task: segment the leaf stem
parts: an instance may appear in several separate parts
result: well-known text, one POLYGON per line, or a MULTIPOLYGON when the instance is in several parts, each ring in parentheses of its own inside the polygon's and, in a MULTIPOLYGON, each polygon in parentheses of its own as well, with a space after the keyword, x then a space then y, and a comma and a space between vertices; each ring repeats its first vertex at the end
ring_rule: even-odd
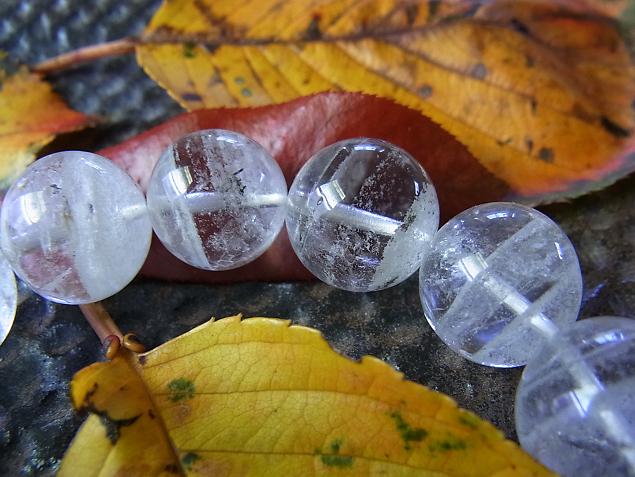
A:
POLYGON ((37 64, 31 68, 33 72, 45 75, 51 74, 102 58, 126 54, 132 52, 139 41, 136 37, 128 37, 112 41, 85 47, 65 53, 37 64))
POLYGON ((79 305, 80 309, 84 315, 84 316, 103 344, 108 337, 115 336, 121 341, 123 341, 123 334, 104 307, 101 302, 92 303, 79 305))

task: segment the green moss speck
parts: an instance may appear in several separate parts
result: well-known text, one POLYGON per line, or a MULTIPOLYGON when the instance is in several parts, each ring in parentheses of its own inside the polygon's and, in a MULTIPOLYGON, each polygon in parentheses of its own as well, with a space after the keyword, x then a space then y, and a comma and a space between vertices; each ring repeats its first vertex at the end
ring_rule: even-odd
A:
POLYGON ((187 471, 191 471, 192 467, 194 463, 201 459, 201 457, 197 454, 192 452, 188 452, 182 456, 181 461, 183 465, 187 471))
POLYGON ((185 399, 190 399, 194 397, 195 388, 193 382, 187 379, 183 378, 180 378, 173 380, 168 384, 169 393, 169 398, 172 402, 176 402, 185 399))
POLYGON ((332 467, 347 468, 352 467, 354 459, 352 456, 347 456, 339 455, 340 450, 342 445, 342 439, 335 439, 330 443, 329 447, 331 454, 324 454, 319 448, 315 450, 315 454, 320 456, 320 459, 323 464, 332 467))
POLYGON ((443 452, 451 451, 464 450, 468 447, 464 440, 451 436, 443 440, 433 442, 429 446, 430 451, 434 452, 438 451, 443 452))
POLYGON ((329 466, 334 467, 345 468, 352 467, 353 463, 353 456, 327 455, 321 455, 320 457, 323 464, 329 466))
POLYGON ((459 417, 459 422, 465 426, 474 429, 478 428, 479 422, 477 417, 470 414, 461 414, 459 417))
POLYGON ((192 58, 196 57, 195 46, 193 43, 187 43, 183 44, 183 56, 186 58, 192 58))
POLYGON ((331 443, 330 447, 332 452, 336 454, 338 454, 340 450, 342 442, 342 440, 340 439, 336 439, 331 443))
POLYGON ((242 87, 241 94, 245 97, 250 97, 252 96, 252 92, 249 88, 245 87, 243 89, 242 87))
POLYGON ((410 445, 411 442, 421 442, 427 437, 428 433, 424 428, 414 428, 406 422, 398 411, 394 411, 389 414, 394 421, 398 431, 399 432, 404 443, 404 450, 410 450, 411 446, 410 445))

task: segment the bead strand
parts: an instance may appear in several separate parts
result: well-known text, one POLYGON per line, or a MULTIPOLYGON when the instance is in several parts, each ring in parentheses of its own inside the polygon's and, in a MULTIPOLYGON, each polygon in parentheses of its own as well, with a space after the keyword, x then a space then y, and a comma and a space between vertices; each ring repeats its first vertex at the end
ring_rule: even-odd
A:
MULTIPOLYGON (((152 228, 169 251, 188 264, 208 270, 226 270, 242 266, 258 257, 271 245, 285 222, 293 249, 306 267, 324 283, 355 292, 380 290, 398 284, 419 269, 420 292, 425 318, 443 341, 458 354, 480 364, 498 367, 526 366, 516 394, 516 427, 523 447, 550 468, 566 475, 635 474, 635 403, 631 389, 635 379, 635 321, 624 318, 599 317, 577 322, 582 292, 582 275, 573 245, 556 224, 536 210, 513 203, 482 204, 459 214, 438 230, 439 207, 435 189, 426 172, 406 151, 378 139, 359 138, 338 142, 319 151, 299 170, 288 193, 281 169, 261 145, 235 132, 209 129, 185 136, 167 149, 156 164, 148 189, 147 204, 137 185, 110 161, 94 154, 76 151, 56 153, 33 163, 7 192, 0 216, 0 245, 12 269, 39 294, 58 303, 85 304, 105 299, 125 287, 139 271, 148 253, 152 228)), ((144 349, 133 334, 103 336, 108 356, 114 356, 121 345, 137 353, 144 349)), ((15 309, 15 293, 0 298, 0 311, 15 309)), ((12 273, 5 274, 0 263, 0 280, 14 280, 12 273)), ((9 329, 0 327, 0 342, 9 329)))

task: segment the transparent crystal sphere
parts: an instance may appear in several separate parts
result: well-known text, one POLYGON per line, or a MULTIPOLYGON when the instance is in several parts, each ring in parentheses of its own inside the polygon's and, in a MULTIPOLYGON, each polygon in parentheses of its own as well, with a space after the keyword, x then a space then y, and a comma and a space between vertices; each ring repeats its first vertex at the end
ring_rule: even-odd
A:
POLYGON ((260 144, 239 133, 218 129, 195 132, 178 140, 163 153, 155 167, 148 187, 147 198, 153 227, 160 240, 172 254, 193 266, 209 270, 228 270, 247 264, 265 252, 275 239, 284 222, 287 187, 280 167, 260 144))
POLYGON ((434 238, 431 251, 423 261, 420 271, 420 295, 426 318, 439 337, 451 348, 469 360, 489 366, 508 367, 524 365, 532 356, 542 340, 543 328, 553 326, 566 327, 577 319, 581 300, 582 280, 578 260, 573 246, 562 230, 550 219, 536 210, 514 203, 490 203, 468 209, 452 219, 440 229, 434 238))
POLYGON ((14 321, 17 303, 17 287, 14 273, 9 264, 0 252, 0 345, 4 342, 12 326, 14 321))
POLYGON ((435 190, 426 172, 407 152, 387 142, 377 139, 357 138, 338 142, 319 151, 299 171, 290 189, 286 224, 291 243, 297 255, 305 266, 322 281, 342 289, 361 292, 379 290, 398 284, 416 271, 438 226, 439 208, 435 190))
POLYGON ((635 319, 608 317, 600 317, 582 320, 555 334, 535 355, 524 370, 516 395, 515 415, 517 432, 523 448, 551 469, 565 476, 635 476, 635 370, 635 319))
POLYGON ((134 278, 145 261, 151 240, 151 227, 143 194, 132 179, 122 170, 106 158, 92 153, 77 151, 67 151, 49 155, 33 163, 12 186, 5 197, 0 218, 0 242, 6 258, 18 276, 37 293, 53 301, 70 304, 82 304, 101 300, 118 292, 134 278))

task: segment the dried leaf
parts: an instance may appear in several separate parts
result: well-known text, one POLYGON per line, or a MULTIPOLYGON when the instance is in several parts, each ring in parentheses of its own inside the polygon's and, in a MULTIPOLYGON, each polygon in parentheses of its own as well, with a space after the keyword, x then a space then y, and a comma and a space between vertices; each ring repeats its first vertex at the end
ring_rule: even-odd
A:
POLYGON ((35 157, 38 151, 58 134, 79 129, 90 123, 90 118, 67 107, 57 94, 53 93, 50 85, 42 80, 39 76, 31 73, 25 68, 12 65, 6 56, 0 56, 0 189, 6 189, 13 181, 35 157))
POLYGON ((101 426, 93 417, 87 421, 65 456, 59 475, 158 475, 181 470, 188 475, 404 475, 523 476, 551 474, 494 428, 471 413, 457 408, 450 398, 403 379, 403 375, 371 356, 356 363, 335 353, 316 330, 290 325, 288 321, 264 318, 242 320, 237 316, 203 325, 135 359, 131 354, 108 363, 98 363, 79 372, 72 382, 72 398, 77 409, 88 409, 100 416, 101 426), (152 458, 137 453, 143 444, 152 458), (173 465, 177 456, 181 468, 173 465))
POLYGON ((363 92, 391 98, 432 118, 468 146, 484 167, 506 183, 518 200, 533 203, 574 196, 609 183, 635 169, 634 157, 624 152, 635 124, 630 106, 634 96, 635 70, 615 25, 598 16, 581 14, 572 1, 555 2, 543 0, 512 2, 443 2, 386 0, 327 2, 307 0, 257 2, 173 0, 164 3, 152 19, 137 50, 139 63, 187 109, 227 106, 254 106, 279 103, 325 90, 363 92), (508 6, 523 15, 511 17, 503 14, 508 6), (549 10, 551 16, 534 18, 534 13, 549 10))
MULTIPOLYGON (((510 198, 508 187, 488 172, 461 144, 439 126, 417 112, 384 99, 359 94, 341 93, 324 93, 298 99, 285 104, 253 108, 202 110, 180 116, 118 146, 100 152, 115 161, 145 188, 154 165, 163 150, 172 142, 183 135, 199 129, 222 128, 238 131, 251 137, 262 144, 279 163, 289 184, 303 163, 322 147, 342 139, 365 136, 382 138, 400 146, 411 153, 426 169, 435 183, 444 220, 477 203, 510 198)), ((241 268, 224 272, 210 272, 190 267, 176 258, 155 241, 142 272, 147 276, 175 280, 222 282, 257 280, 273 281, 309 279, 313 276, 304 268, 294 254, 284 230, 275 242, 259 259, 241 268)))

